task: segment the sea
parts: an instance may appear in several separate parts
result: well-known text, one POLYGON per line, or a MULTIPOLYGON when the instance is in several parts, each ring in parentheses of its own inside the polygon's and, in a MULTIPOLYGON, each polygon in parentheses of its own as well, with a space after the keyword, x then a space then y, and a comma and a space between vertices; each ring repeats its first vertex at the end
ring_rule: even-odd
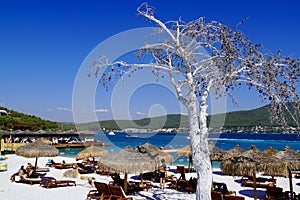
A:
MULTIPOLYGON (((174 157, 174 163, 171 165, 188 165, 188 158, 178 158, 176 155, 176 150, 186 146, 190 144, 190 139, 187 133, 164 133, 160 132, 156 133, 137 133, 115 132, 115 135, 110 135, 104 132, 100 132, 95 134, 95 140, 110 144, 109 146, 104 146, 100 147, 110 151, 110 152, 119 150, 127 146, 134 148, 140 144, 148 142, 160 148, 170 149, 169 153, 174 157)), ((266 149, 271 146, 273 148, 280 151, 286 146, 289 146, 292 150, 300 151, 300 134, 288 134, 266 133, 256 133, 258 134, 250 133, 224 133, 220 134, 216 133, 209 133, 209 142, 212 142, 218 147, 225 151, 235 147, 237 145, 239 145, 245 150, 249 149, 251 145, 255 145, 258 149, 262 151, 266 149)), ((78 152, 82 151, 84 148, 69 148, 65 149, 60 149, 60 156, 75 157, 78 152)), ((213 167, 220 167, 220 162, 213 162, 213 167)))

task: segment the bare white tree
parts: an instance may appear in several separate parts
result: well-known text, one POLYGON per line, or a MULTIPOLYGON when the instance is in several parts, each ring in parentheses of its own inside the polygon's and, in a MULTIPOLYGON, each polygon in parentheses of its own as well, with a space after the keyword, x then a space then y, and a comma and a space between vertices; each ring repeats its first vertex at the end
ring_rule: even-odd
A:
MULTIPOLYGON (((299 60, 281 56, 280 52, 273 54, 267 51, 260 45, 255 45, 241 32, 235 27, 231 28, 216 21, 206 22, 205 17, 186 23, 180 19, 175 21, 163 22, 154 16, 154 9, 144 2, 137 10, 138 14, 155 23, 158 27, 157 33, 163 32, 167 34, 168 38, 154 44, 147 44, 139 50, 137 54, 139 58, 152 56, 152 62, 143 64, 129 63, 122 61, 110 62, 104 55, 94 62, 91 73, 98 74, 100 69, 105 67, 109 69, 101 77, 101 82, 106 88, 109 82, 114 81, 137 69, 150 68, 157 77, 161 73, 167 74, 177 93, 178 99, 188 110, 190 132, 189 135, 191 139, 193 164, 196 170, 198 180, 196 194, 197 199, 206 200, 211 199, 212 169, 209 155, 208 140, 207 113, 208 105, 207 101, 209 94, 213 91, 219 96, 229 95, 235 101, 231 91, 242 86, 256 89, 262 99, 269 101, 273 120, 286 124, 285 116, 287 108, 292 105, 299 109, 299 99, 296 88, 300 72, 299 67, 299 60)), ((298 122, 299 113, 297 114, 290 112, 293 119, 298 122)))

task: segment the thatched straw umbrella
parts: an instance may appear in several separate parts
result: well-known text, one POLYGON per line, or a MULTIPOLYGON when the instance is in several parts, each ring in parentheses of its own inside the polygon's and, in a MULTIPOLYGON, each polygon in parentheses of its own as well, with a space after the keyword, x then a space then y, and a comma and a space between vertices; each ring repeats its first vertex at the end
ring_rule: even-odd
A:
POLYGON ((58 149, 53 146, 47 144, 43 142, 39 139, 38 139, 32 143, 22 146, 17 149, 16 150, 16 155, 21 156, 28 158, 36 158, 34 170, 36 170, 37 165, 38 157, 52 157, 60 155, 58 149))
POLYGON ((89 147, 80 152, 76 155, 76 160, 82 160, 92 158, 93 160, 94 173, 96 169, 95 164, 95 157, 103 157, 107 155, 108 153, 108 151, 104 149, 97 147, 93 145, 89 147))
POLYGON ((275 157, 280 159, 286 162, 287 162, 288 166, 289 180, 290 188, 290 192, 292 199, 293 197, 293 191, 292 180, 292 176, 291 171, 296 171, 300 169, 300 153, 291 149, 291 148, 287 146, 281 151, 280 151, 274 155, 275 157))
POLYGON ((176 151, 176 155, 179 157, 187 157, 191 156, 192 152, 192 147, 193 146, 189 145, 184 147, 180 149, 179 149, 176 151))
POLYGON ((226 151, 225 152, 223 158, 224 159, 226 159, 240 154, 244 152, 245 150, 243 149, 237 144, 235 147, 226 151))
POLYGON ((136 149, 140 152, 143 153, 147 153, 152 157, 156 157, 156 159, 160 161, 163 160, 167 163, 172 164, 174 161, 174 159, 172 155, 168 153, 162 151, 162 150, 148 142, 142 145, 138 145, 136 149))
POLYGON ((221 161, 223 159, 224 155, 225 152, 221 149, 215 146, 216 145, 212 142, 211 141, 209 145, 210 157, 211 161, 221 161))
POLYGON ((276 157, 288 163, 289 168, 291 171, 295 171, 300 170, 300 153, 291 149, 290 147, 286 146, 285 148, 274 155, 276 157))
POLYGON ((192 162, 192 146, 190 145, 188 145, 182 148, 177 150, 176 153, 177 157, 188 157, 189 159, 188 165, 188 169, 190 172, 190 165, 192 162))
POLYGON ((274 149, 270 146, 271 147, 267 147, 269 148, 265 150, 261 153, 263 153, 267 155, 272 156, 276 154, 277 153, 279 152, 275 149, 274 149))
POLYGON ((241 154, 230 157, 222 161, 221 166, 222 173, 225 174, 235 176, 253 176, 254 188, 254 198, 257 199, 256 188, 256 172, 263 172, 264 174, 274 176, 272 175, 287 176, 287 164, 279 159, 275 158, 276 157, 269 156, 259 151, 255 146, 251 146, 249 150, 245 151, 241 154))
POLYGON ((45 143, 49 145, 53 144, 52 143, 49 139, 42 137, 41 136, 40 140, 45 143))
POLYGON ((127 191, 127 174, 132 173, 136 174, 137 173, 143 173, 149 171, 155 171, 157 164, 156 159, 151 157, 147 154, 143 153, 141 153, 129 147, 126 147, 126 148, 113 152, 102 158, 99 162, 99 168, 105 170, 107 170, 111 172, 121 172, 125 174, 124 181, 124 188, 125 194, 127 191))

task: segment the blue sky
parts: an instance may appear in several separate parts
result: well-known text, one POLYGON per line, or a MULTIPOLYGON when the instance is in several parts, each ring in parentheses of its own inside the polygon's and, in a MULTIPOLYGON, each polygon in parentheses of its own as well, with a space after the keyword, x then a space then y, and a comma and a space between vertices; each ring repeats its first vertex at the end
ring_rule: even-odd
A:
MULTIPOLYGON (((73 121, 72 114, 72 95, 74 82, 78 71, 83 61, 90 52, 100 43, 111 36, 130 29, 148 26, 153 26, 140 17, 136 17, 136 9, 143 1, 134 0, 88 1, 68 1, 64 0, 26 1, 7 0, 0 2, 0 61, 1 73, 0 86, 1 90, 0 105, 21 112, 36 115, 45 119, 57 121, 73 121)), ((244 17, 249 17, 248 21, 239 28, 254 42, 262 44, 270 50, 274 52, 281 48, 284 55, 290 55, 294 57, 300 57, 300 21, 299 2, 295 0, 283 1, 196 1, 186 0, 160 1, 148 1, 148 3, 156 8, 157 17, 164 21, 177 19, 181 16, 186 22, 204 16, 209 20, 216 20, 233 27, 244 17)), ((132 119, 158 113, 176 113, 180 112, 176 98, 168 92, 162 92, 151 84, 139 88, 131 98, 129 105, 132 119)), ((228 101, 227 106, 227 111, 250 109, 263 105, 257 96, 246 90, 241 90, 236 93, 240 102, 239 107, 234 107, 228 101)), ((105 94, 99 87, 97 91, 95 107, 98 112, 99 120, 111 118, 110 93, 105 94)), ((125 114, 119 113, 117 118, 126 118, 125 114)), ((117 104, 122 104, 121 100, 117 104)))

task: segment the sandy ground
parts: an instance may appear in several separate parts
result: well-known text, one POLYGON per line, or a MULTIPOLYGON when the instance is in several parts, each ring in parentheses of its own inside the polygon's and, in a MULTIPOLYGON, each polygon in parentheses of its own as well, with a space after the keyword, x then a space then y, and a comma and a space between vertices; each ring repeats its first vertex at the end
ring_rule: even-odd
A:
MULTIPOLYGON (((47 172, 47 176, 52 176, 59 180, 64 179, 75 180, 77 185, 76 187, 72 186, 53 188, 47 189, 35 184, 31 186, 28 184, 12 182, 10 180, 10 176, 16 172, 17 172, 21 165, 26 166, 28 162, 34 163, 35 159, 30 157, 30 159, 14 155, 8 155, 7 158, 8 170, 0 173, 0 199, 7 200, 51 200, 55 199, 72 200, 84 200, 89 190, 94 189, 88 182, 87 180, 83 180, 79 178, 74 179, 70 178, 64 178, 63 173, 67 170, 63 170, 52 168, 50 168, 50 172, 47 172)), ((190 194, 166 188, 161 190, 158 183, 153 183, 153 188, 148 191, 143 191, 136 193, 133 197, 138 200, 139 199, 155 200, 159 199, 168 200, 185 200, 196 199, 195 194, 190 194)), ((221 176, 220 169, 216 168, 214 171, 213 180, 217 182, 222 182, 226 183, 229 190, 237 191, 237 195, 241 195, 246 197, 246 199, 253 199, 253 188, 241 187, 239 180, 242 177, 221 176)), ((278 187, 282 187, 284 191, 289 190, 289 182, 287 178, 276 177, 278 187)), ((112 180, 109 176, 101 176, 97 174, 80 175, 92 177, 97 181, 103 182, 107 183, 112 180)), ((68 163, 76 162, 74 158, 70 158, 58 156, 54 158, 55 162, 60 162, 64 160, 68 163)), ((294 190, 297 194, 300 193, 300 179, 293 179, 294 190)), ((44 167, 49 158, 38 158, 38 167, 44 167)), ((265 193, 265 189, 258 189, 258 195, 259 199, 264 199, 265 193)), ((187 179, 196 174, 192 173, 186 176, 187 179)), ((128 176, 133 179, 136 175, 132 174, 128 176)), ((174 166, 170 168, 174 170, 174 166)), ((175 175, 179 177, 179 174, 175 175)))

